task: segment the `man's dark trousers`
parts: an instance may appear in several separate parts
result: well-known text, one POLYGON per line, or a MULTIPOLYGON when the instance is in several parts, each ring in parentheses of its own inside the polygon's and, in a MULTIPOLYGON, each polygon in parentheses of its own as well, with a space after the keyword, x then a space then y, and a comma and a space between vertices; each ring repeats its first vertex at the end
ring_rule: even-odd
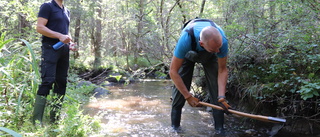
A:
POLYGON ((39 88, 37 95, 41 95, 44 96, 49 95, 50 90, 52 89, 52 85, 54 84, 54 88, 53 92, 58 94, 63 95, 65 94, 67 81, 67 76, 69 65, 69 47, 66 45, 57 50, 53 50, 52 46, 54 43, 50 44, 44 43, 42 46, 42 53, 41 60, 42 58, 41 65, 41 74, 42 82, 39 88))
POLYGON ((43 43, 41 49, 42 47, 41 66, 41 76, 42 82, 38 90, 35 102, 32 121, 35 125, 36 120, 40 121, 40 124, 42 124, 42 119, 44 111, 46 104, 46 98, 52 88, 54 83, 54 95, 51 108, 50 115, 51 123, 55 123, 60 115, 60 110, 62 106, 62 102, 66 91, 67 79, 67 74, 69 66, 69 47, 66 45, 55 51, 52 47, 53 43, 43 43))
MULTIPOLYGON (((200 61, 204 69, 207 87, 210 98, 210 103, 217 105, 218 105, 218 99, 217 101, 218 93, 218 83, 217 85, 218 67, 217 56, 214 54, 208 54, 208 52, 205 54, 199 54, 201 59, 206 59, 208 60, 204 62, 200 61)), ((182 109, 184 105, 186 100, 185 101, 184 97, 174 85, 172 95, 173 101, 172 99, 171 121, 172 127, 176 129, 181 126, 180 125, 182 109)), ((183 63, 179 71, 179 74, 181 77, 188 90, 190 91, 195 62, 193 62, 185 58, 183 63)), ((224 119, 224 112, 220 110, 215 110, 215 108, 212 112, 215 123, 215 130, 219 130, 223 129, 224 119)))

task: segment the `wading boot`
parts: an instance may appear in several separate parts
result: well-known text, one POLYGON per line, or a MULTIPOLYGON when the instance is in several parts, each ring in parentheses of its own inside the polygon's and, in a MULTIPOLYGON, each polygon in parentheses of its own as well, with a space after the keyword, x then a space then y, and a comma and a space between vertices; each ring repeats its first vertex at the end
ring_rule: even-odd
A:
POLYGON ((224 125, 224 111, 220 110, 216 110, 214 109, 212 113, 213 114, 215 129, 215 134, 218 135, 222 135, 222 136, 226 135, 223 125, 224 125))
POLYGON ((181 133, 182 131, 181 126, 180 128, 181 115, 181 111, 172 109, 171 116, 172 131, 174 132, 181 133))
POLYGON ((50 117, 50 123, 53 124, 57 124, 58 119, 59 121, 60 113, 61 109, 63 100, 64 99, 64 95, 58 94, 54 94, 53 99, 52 106, 51 104, 50 117))
POLYGON ((35 126, 38 120, 39 123, 40 122, 41 127, 42 125, 42 120, 45 107, 46 103, 46 96, 36 95, 36 98, 34 106, 33 117, 32 122, 35 126))

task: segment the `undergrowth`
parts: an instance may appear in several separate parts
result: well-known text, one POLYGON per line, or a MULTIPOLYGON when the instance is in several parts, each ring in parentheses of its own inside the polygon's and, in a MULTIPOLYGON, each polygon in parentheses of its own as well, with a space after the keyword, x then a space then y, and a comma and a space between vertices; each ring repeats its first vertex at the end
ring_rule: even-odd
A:
MULTIPOLYGON (((5 40, 3 34, 0 40, 1 58, 0 59, 1 68, 0 66, 0 92, 1 96, 0 101, 0 136, 56 136, 78 137, 98 134, 100 129, 100 121, 99 115, 92 117, 89 115, 83 113, 83 106, 91 99, 93 87, 89 86, 77 86, 77 83, 81 81, 72 71, 69 75, 65 100, 63 104, 60 121, 57 125, 49 124, 49 107, 47 106, 44 115, 44 121, 43 119, 44 126, 37 126, 32 124, 31 120, 35 98, 38 86, 40 82, 39 65, 40 56, 39 47, 39 43, 28 43, 26 40, 17 40, 13 39, 5 40), (21 41, 25 42, 21 45, 21 41)), ((50 101, 50 95, 47 100, 50 101)))

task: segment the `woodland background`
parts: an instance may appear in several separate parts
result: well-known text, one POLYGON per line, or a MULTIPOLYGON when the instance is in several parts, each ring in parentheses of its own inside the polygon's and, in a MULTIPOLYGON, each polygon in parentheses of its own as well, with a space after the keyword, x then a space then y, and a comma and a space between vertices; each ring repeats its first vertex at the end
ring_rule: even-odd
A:
MULTIPOLYGON (((178 39, 183 23, 195 17, 211 19, 223 28, 229 41, 229 56, 228 65, 229 69, 228 92, 228 99, 251 106, 254 113, 269 114, 289 119, 290 124, 294 124, 299 120, 305 121, 310 127, 309 133, 314 133, 312 129, 319 127, 320 119, 320 100, 319 96, 320 88, 320 0, 180 0, 65 0, 65 5, 71 12, 71 18, 70 33, 74 40, 79 46, 79 51, 72 53, 69 82, 78 81, 78 76, 86 72, 97 72, 108 69, 121 75, 123 79, 142 78, 147 76, 146 70, 155 72, 156 78, 166 78, 169 65, 175 45, 178 39)), ((35 31, 38 9, 45 0, 5 0, 0 2, 0 91, 1 95, 0 102, 0 127, 6 127, 20 132, 31 132, 35 130, 25 127, 31 122, 26 122, 31 115, 33 100, 40 79, 38 69, 41 51, 41 35, 35 31)), ((86 125, 84 121, 80 129, 85 135, 92 131, 86 125)), ((72 99, 85 98, 71 95, 68 97, 72 99)), ((81 112, 74 111, 69 114, 75 113, 81 116, 81 112)), ((73 86, 69 86, 70 94, 73 90, 73 86)), ((75 129, 71 129, 70 133, 74 133, 75 129)), ((203 74, 198 72, 200 79, 203 74)))

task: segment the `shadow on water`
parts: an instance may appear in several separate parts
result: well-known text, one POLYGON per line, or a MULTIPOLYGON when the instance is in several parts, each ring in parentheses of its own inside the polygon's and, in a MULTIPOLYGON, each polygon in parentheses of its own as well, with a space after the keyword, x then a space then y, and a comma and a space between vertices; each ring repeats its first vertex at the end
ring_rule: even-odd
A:
MULTIPOLYGON (((108 87, 111 93, 111 94, 105 96, 91 101, 85 107, 85 112, 92 116, 97 115, 102 115, 102 127, 103 129, 99 136, 138 136, 136 137, 145 136, 155 136, 164 137, 171 136, 200 137, 215 136, 213 119, 210 112, 206 111, 205 107, 192 108, 187 103, 183 108, 181 124, 182 125, 183 133, 178 134, 171 131, 170 125, 171 125, 170 117, 171 103, 170 99, 171 95, 172 82, 167 80, 161 81, 145 81, 132 84, 125 86, 121 85, 108 87)), ((265 132, 269 129, 263 129, 263 131, 256 129, 247 129, 242 126, 243 122, 239 122, 239 118, 232 116, 226 116, 226 126, 229 137, 244 137, 255 136, 266 137, 271 136, 265 132)))

